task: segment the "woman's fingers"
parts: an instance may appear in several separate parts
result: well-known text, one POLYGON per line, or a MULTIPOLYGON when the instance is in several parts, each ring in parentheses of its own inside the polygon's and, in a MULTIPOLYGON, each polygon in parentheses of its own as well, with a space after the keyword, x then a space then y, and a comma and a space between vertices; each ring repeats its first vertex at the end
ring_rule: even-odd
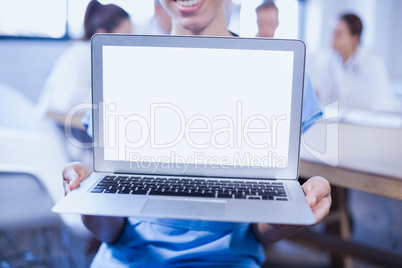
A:
POLYGON ((68 164, 64 167, 62 175, 63 177, 63 185, 65 192, 65 194, 68 194, 70 190, 72 190, 78 187, 82 181, 86 179, 92 172, 91 170, 82 163, 77 162, 73 162, 68 164))
POLYGON ((329 196, 322 199, 313 207, 312 206, 313 213, 316 219, 317 224, 318 223, 324 219, 328 214, 330 209, 331 203, 331 197, 329 196))
POLYGON ((329 184, 327 180, 321 177, 317 176, 309 179, 301 186, 306 196, 306 200, 312 209, 317 223, 321 221, 328 213, 332 202, 331 199, 331 189, 329 184))
POLYGON ((63 180, 63 185, 64 193, 65 197, 68 193, 69 195, 70 190, 68 182, 65 180, 63 180))

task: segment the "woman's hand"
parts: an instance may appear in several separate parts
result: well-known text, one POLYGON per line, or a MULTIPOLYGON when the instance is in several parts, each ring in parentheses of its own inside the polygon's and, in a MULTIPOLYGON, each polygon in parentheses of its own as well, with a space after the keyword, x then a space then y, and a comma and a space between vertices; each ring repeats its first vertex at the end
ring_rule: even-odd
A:
POLYGON ((302 188, 306 196, 306 199, 312 210, 316 220, 316 225, 325 218, 329 212, 331 205, 332 201, 331 196, 331 189, 328 181, 324 178, 319 176, 315 176, 306 181, 302 186, 302 188))
POLYGON ((66 165, 63 170, 62 174, 63 178, 63 186, 65 195, 66 195, 72 190, 78 187, 82 181, 86 179, 92 172, 92 170, 91 170, 82 163, 78 162, 74 162, 66 165))
MULTIPOLYGON (((96 216, 82 215, 83 222, 90 231, 101 241, 110 244, 118 240, 124 228, 125 218, 121 217, 96 216)), ((74 162, 66 165, 63 170, 62 174, 63 178, 63 184, 65 195, 66 195, 72 190, 78 187, 82 181, 84 181, 93 171, 87 167, 82 163, 78 162, 74 162)))
MULTIPOLYGON (((310 206, 313 212, 314 216, 316 220, 316 224, 323 220, 328 213, 332 202, 331 197, 331 189, 329 184, 327 180, 322 177, 316 176, 306 181, 302 186, 302 188, 306 196, 306 201, 310 206)), ((256 236, 259 241, 264 245, 269 244, 290 236, 296 233, 301 230, 305 226, 295 225, 272 225, 264 223, 257 223, 253 225, 253 229, 256 236)))

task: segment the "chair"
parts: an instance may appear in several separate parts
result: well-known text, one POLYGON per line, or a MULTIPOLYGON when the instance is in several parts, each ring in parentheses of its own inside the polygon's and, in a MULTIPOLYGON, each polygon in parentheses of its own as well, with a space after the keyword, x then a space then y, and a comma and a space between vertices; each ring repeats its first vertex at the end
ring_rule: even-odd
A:
MULTIPOLYGON (((0 132, 0 171, 2 182, 8 185, 1 184, 0 201, 0 222, 5 223, 0 235, 2 239, 0 243, 0 268, 7 267, 2 261, 6 257, 1 255, 6 244, 10 243, 10 239, 21 241, 21 233, 26 233, 27 227, 31 226, 40 229, 38 239, 32 246, 37 247, 44 244, 44 234, 49 233, 49 228, 57 226, 50 219, 51 215, 62 221, 58 223, 58 231, 62 236, 63 247, 67 247, 70 242, 70 235, 82 241, 92 236, 83 224, 79 215, 57 215, 51 212, 50 208, 64 196, 62 185, 61 171, 69 161, 63 142, 63 138, 55 125, 37 116, 35 105, 24 96, 11 87, 0 84, 0 132), (20 208, 29 201, 24 200, 25 194, 16 192, 14 181, 18 181, 18 185, 25 188, 25 184, 35 187, 39 196, 47 196, 48 201, 44 199, 35 203, 32 197, 32 204, 36 204, 30 211, 36 211, 43 216, 40 221, 47 224, 45 230, 41 229, 39 224, 35 224, 34 218, 28 220, 20 215, 17 209, 13 210, 7 209, 12 207, 11 197, 25 202, 19 204, 20 208), (17 213, 9 216, 4 215, 2 210, 17 213), (14 191, 16 195, 11 195, 5 199, 6 193, 14 191), (45 192, 39 195, 40 188, 45 192), (11 225, 19 228, 11 228, 11 225)), ((62 258, 69 259, 71 255, 63 254, 62 258)), ((63 261, 63 265, 72 261, 63 261)), ((25 257, 30 259, 30 253, 25 257)), ((57 267, 61 265, 52 265, 57 267)), ((52 258, 49 262, 54 261, 52 258)))
MULTIPOLYGON (((8 172, 0 171, 0 267, 33 267, 37 266, 44 267, 69 267, 74 264, 68 249, 68 240, 64 239, 68 230, 58 215, 50 211, 53 203, 46 189, 41 182, 34 174, 27 172, 8 172)), ((2 166, 3 171, 8 169, 2 166)))

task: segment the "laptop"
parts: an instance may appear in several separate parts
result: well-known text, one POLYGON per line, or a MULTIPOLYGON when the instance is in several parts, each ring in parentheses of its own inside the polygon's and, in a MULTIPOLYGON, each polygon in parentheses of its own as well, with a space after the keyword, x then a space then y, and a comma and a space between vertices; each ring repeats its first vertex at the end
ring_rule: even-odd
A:
POLYGON ((91 40, 92 53, 93 151, 94 171, 82 184, 54 206, 53 211, 60 213, 73 213, 90 215, 155 217, 177 219, 240 222, 264 222, 274 224, 314 224, 315 220, 298 180, 298 171, 305 55, 305 46, 303 41, 254 38, 97 34, 91 40))

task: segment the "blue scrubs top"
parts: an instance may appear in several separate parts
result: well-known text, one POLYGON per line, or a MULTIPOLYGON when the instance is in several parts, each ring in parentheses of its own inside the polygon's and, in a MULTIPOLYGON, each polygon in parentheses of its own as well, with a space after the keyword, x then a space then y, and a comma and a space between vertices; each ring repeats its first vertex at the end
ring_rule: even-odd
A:
MULTIPOLYGON (((127 218, 123 232, 118 241, 110 245, 103 243, 93 261, 91 267, 200 267, 204 266, 213 267, 260 267, 265 259, 264 251, 262 246, 255 236, 251 224, 247 223, 214 222, 204 221, 176 220, 152 218, 136 218, 127 218)), ((304 93, 302 117, 302 131, 305 131, 321 118, 322 113, 312 88, 310 80, 306 76, 304 87, 304 93)), ((92 137, 92 127, 91 112, 83 119, 83 123, 87 128, 88 134, 92 137)))

